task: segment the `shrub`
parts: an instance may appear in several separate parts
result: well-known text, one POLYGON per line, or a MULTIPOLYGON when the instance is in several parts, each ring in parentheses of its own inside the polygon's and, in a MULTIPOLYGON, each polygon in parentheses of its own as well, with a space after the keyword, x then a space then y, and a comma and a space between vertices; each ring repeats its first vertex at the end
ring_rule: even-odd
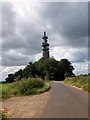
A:
POLYGON ((6 83, 2 85, 2 98, 6 99, 15 95, 15 96, 26 95, 33 95, 45 92, 50 89, 49 85, 48 85, 42 80, 38 78, 33 78, 29 79, 24 79, 20 81, 13 83, 6 84, 8 83, 6 83))
POLYGON ((31 78, 33 79, 23 80, 18 83, 19 89, 20 94, 25 94, 26 95, 33 94, 34 93, 35 95, 36 88, 42 88, 44 86, 44 82, 40 79, 35 78, 31 78))

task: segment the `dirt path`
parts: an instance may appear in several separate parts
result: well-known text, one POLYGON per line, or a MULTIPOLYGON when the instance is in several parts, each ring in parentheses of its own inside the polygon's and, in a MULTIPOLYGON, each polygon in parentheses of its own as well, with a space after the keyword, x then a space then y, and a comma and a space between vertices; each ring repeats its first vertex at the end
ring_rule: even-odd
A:
POLYGON ((30 96, 18 97, 14 97, 6 100, 2 102, 2 109, 5 111, 8 118, 36 118, 40 115, 42 110, 43 110, 46 105, 47 101, 49 97, 50 91, 42 94, 30 96))

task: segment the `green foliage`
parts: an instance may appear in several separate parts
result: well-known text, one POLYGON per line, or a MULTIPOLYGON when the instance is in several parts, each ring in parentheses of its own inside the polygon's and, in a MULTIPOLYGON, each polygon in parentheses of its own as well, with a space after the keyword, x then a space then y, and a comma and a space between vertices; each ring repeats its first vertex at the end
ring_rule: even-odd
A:
POLYGON ((5 80, 7 81, 5 82, 14 82, 14 75, 12 74, 8 74, 8 76, 5 80))
POLYGON ((44 86, 44 82, 42 80, 38 79, 32 78, 33 79, 23 80, 19 82, 18 83, 17 85, 19 86, 19 90, 20 94, 22 94, 23 96, 23 94, 27 95, 35 93, 37 87, 38 88, 42 88, 44 86))
POLYGON ((90 86, 89 88, 88 84, 84 84, 86 85, 83 85, 82 89, 88 92, 90 92, 90 86))
POLYGON ((18 78, 20 81, 23 77, 23 73, 21 68, 20 70, 19 70, 13 74, 8 74, 8 77, 4 80, 6 80, 6 82, 10 83, 14 82, 15 78, 18 78))
POLYGON ((18 70, 16 73, 15 71, 14 78, 19 76, 20 81, 23 77, 22 69, 18 70))
POLYGON ((62 70, 65 75, 65 77, 71 76, 74 75, 72 71, 74 70, 74 69, 70 62, 66 59, 62 59, 59 63, 60 66, 62 70))
POLYGON ((42 58, 38 61, 33 63, 31 61, 22 71, 21 69, 15 73, 7 76, 9 77, 5 79, 7 80, 5 81, 9 82, 13 82, 15 79, 16 78, 19 76, 20 76, 20 80, 23 78, 30 78, 34 77, 34 78, 38 76, 38 77, 43 79, 44 80, 48 79, 51 80, 62 80, 66 79, 64 78, 68 76, 72 76, 74 75, 73 72, 74 69, 70 62, 66 59, 62 59, 59 61, 58 61, 53 58, 42 58))
POLYGON ((6 99, 13 96, 28 95, 32 95, 41 93, 47 91, 49 89, 49 85, 48 85, 42 80, 38 78, 33 78, 31 79, 26 79, 13 83, 8 83, 2 84, 2 98, 6 99))
POLYGON ((64 82, 70 85, 71 85, 81 88, 86 91, 89 92, 90 92, 90 83, 89 82, 90 76, 86 76, 82 75, 81 76, 73 77, 69 77, 64 80, 64 82))
POLYGON ((49 74, 48 72, 45 76, 44 80, 49 80, 49 74))
POLYGON ((5 98, 6 99, 12 96, 17 95, 18 95, 19 91, 18 88, 19 87, 14 84, 16 83, 6 83, 2 85, 2 98, 5 98))
POLYGON ((6 116, 4 112, 0 112, 0 116, 1 120, 6 120, 7 117, 6 116))
POLYGON ((48 79, 55 79, 55 73, 57 70, 58 63, 57 65, 58 62, 54 59, 43 59, 43 58, 39 60, 37 66, 38 69, 39 67, 39 73, 40 71, 43 75, 45 80, 48 79))
POLYGON ((29 64, 24 68, 23 73, 23 77, 26 78, 31 77, 35 77, 36 71, 36 67, 35 63, 29 62, 29 64))

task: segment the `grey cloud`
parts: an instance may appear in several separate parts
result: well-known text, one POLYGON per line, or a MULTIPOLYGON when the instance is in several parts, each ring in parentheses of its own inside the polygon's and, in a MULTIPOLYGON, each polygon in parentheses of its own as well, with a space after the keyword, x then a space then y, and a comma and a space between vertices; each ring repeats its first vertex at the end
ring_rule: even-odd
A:
POLYGON ((29 55, 30 53, 30 55, 33 54, 40 52, 40 46, 41 48, 40 43, 42 42, 39 42, 39 36, 38 38, 36 37, 32 38, 31 36, 26 35, 26 37, 22 36, 18 36, 17 34, 9 36, 6 38, 5 37, 2 43, 2 46, 3 52, 6 52, 11 49, 12 51, 12 49, 18 51, 18 50, 21 51, 26 52, 24 53, 29 55))
POLYGON ((2 57, 2 65, 5 66, 20 66, 25 65, 29 63, 29 61, 33 61, 32 60, 34 61, 35 59, 33 55, 30 56, 22 54, 19 52, 18 53, 18 49, 17 51, 13 51, 11 52, 9 51, 4 53, 2 57))
POLYGON ((25 57, 23 60, 22 58, 18 60, 19 59, 14 58, 16 59, 14 59, 13 55, 12 58, 8 56, 6 59, 6 55, 5 57, 4 55, 2 65, 5 66, 20 66, 28 64, 29 60, 26 59, 25 61, 25 57))
POLYGON ((13 34, 15 31, 15 17, 16 15, 14 11, 13 12, 13 7, 11 3, 9 2, 4 3, 6 2, 2 2, 2 36, 7 36, 13 34))
POLYGON ((41 52, 41 34, 36 28, 38 27, 34 27, 33 24, 28 21, 29 22, 21 22, 17 24, 19 24, 18 31, 17 29, 15 25, 16 25, 16 14, 13 10, 12 8, 13 8, 12 4, 10 3, 3 3, 2 6, 3 20, 4 20, 2 28, 3 28, 2 35, 3 33, 2 39, 3 37, 2 46, 2 65, 7 66, 13 66, 18 65, 16 66, 23 65, 24 65, 31 60, 35 60, 34 56, 32 55, 34 55, 41 52), (16 51, 14 55, 10 55, 9 52, 12 50, 16 51), (21 56, 18 56, 18 52, 22 54, 21 56), (23 57, 24 56, 26 57, 23 57))
POLYGON ((52 23, 52 25, 54 29, 52 33, 53 35, 53 32, 58 32, 58 34, 66 39, 67 39, 66 44, 68 45, 72 44, 71 45, 75 47, 76 44, 76 47, 86 47, 88 42, 87 41, 89 40, 85 39, 88 35, 88 3, 72 3, 70 2, 66 3, 62 2, 63 3, 45 3, 45 6, 43 2, 44 8, 41 12, 42 18, 45 22, 49 22, 51 25, 52 23))
POLYGON ((34 55, 35 55, 42 52, 41 47, 42 39, 41 39, 43 31, 42 31, 43 26, 46 25, 46 27, 45 27, 48 33, 50 46, 53 47, 59 46, 63 46, 63 49, 65 49, 65 47, 69 47, 76 48, 78 49, 77 53, 73 54, 72 53, 73 61, 83 61, 86 56, 85 55, 86 51, 85 51, 83 56, 83 52, 78 54, 78 52, 81 47, 87 49, 88 40, 87 37, 87 14, 88 16, 87 7, 87 3, 47 3, 41 3, 42 7, 37 11, 39 16, 39 21, 36 21, 35 25, 32 21, 34 20, 31 18, 27 18, 26 20, 21 18, 20 19, 16 21, 17 14, 13 9, 13 5, 10 3, 4 2, 6 3, 2 3, 2 11, 3 15, 2 17, 3 21, 2 30, 2 40, 3 38, 2 45, 3 51, 2 58, 3 62, 1 63, 5 66, 13 66, 17 65, 17 66, 21 65, 25 65, 28 61, 33 60, 35 60, 34 55), (13 55, 8 53, 11 51, 11 50, 15 52, 13 55), (20 57, 18 54, 19 52, 21 55, 20 57), (76 57, 76 59, 73 58, 76 57), (60 41, 59 39, 60 36, 60 41), (56 37, 55 35, 56 33, 56 37), (58 39, 57 37, 58 35, 58 39))
POLYGON ((85 49, 81 50, 83 51, 79 50, 76 52, 70 55, 73 56, 71 60, 70 61, 75 63, 76 61, 76 63, 79 62, 83 62, 88 61, 88 53, 87 49, 85 49))

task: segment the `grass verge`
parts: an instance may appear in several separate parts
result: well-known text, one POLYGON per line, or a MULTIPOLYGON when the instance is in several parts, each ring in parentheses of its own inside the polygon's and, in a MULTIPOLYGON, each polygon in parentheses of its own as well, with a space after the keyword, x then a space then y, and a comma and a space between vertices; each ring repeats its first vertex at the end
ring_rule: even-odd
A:
POLYGON ((13 83, 6 83, 2 84, 2 99, 6 99, 11 97, 14 96, 19 96, 30 95, 34 95, 42 93, 48 91, 50 88, 49 84, 48 84, 42 80, 37 78, 33 78, 31 79, 26 79, 13 83))
POLYGON ((87 92, 90 92, 90 83, 89 85, 90 76, 85 76, 81 75, 83 76, 71 77, 69 77, 64 80, 65 83, 70 85, 75 86, 79 88, 83 88, 81 89, 87 92))

